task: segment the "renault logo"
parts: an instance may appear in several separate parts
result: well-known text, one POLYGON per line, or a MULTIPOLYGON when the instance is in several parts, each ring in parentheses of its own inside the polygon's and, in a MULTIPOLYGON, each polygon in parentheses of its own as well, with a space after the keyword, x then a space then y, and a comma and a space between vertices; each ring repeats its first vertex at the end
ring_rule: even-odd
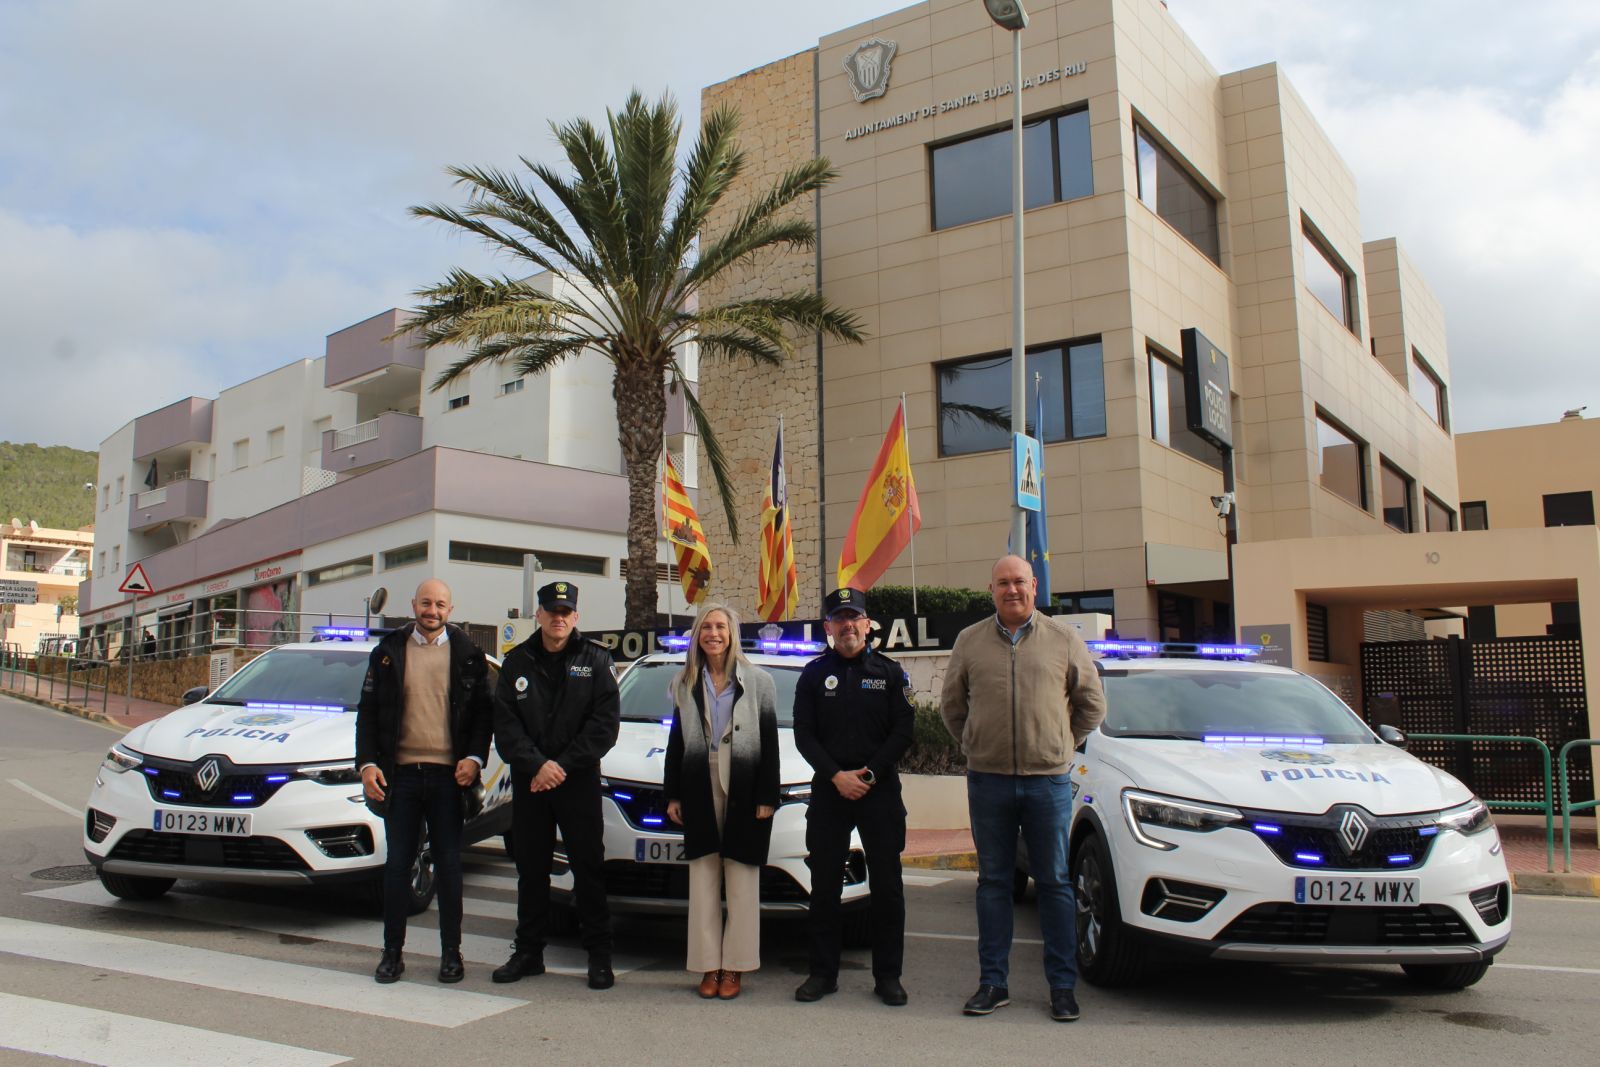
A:
POLYGON ((202 764, 195 777, 197 783, 204 792, 210 792, 216 787, 221 777, 219 763, 214 757, 202 764))
POLYGON ((1369 826, 1356 811, 1347 811, 1340 819, 1338 827, 1338 835, 1347 853, 1353 855, 1360 851, 1369 834, 1369 826))

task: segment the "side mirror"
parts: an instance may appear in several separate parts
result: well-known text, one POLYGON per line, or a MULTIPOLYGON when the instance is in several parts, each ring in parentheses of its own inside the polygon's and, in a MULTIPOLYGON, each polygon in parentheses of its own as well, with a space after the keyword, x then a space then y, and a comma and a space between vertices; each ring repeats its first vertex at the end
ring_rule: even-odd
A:
POLYGON ((1409 742, 1406 734, 1394 725, 1383 724, 1378 727, 1378 736, 1386 743, 1403 750, 1408 748, 1409 742))
POLYGON ((202 685, 187 689, 182 696, 182 705, 187 706, 193 704, 205 698, 209 694, 208 686, 202 685))

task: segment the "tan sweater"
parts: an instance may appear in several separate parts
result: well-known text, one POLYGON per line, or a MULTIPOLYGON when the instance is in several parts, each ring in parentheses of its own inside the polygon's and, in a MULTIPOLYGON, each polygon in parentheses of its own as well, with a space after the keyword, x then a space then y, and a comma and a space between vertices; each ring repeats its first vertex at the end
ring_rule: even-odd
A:
POLYGON ((412 644, 406 648, 403 707, 397 750, 397 762, 402 765, 417 763, 454 765, 449 719, 450 645, 412 644))
POLYGON ((993 615, 963 630, 955 643, 944 678, 940 712, 952 736, 960 740, 970 770, 1015 775, 1066 774, 1074 745, 1099 725, 1105 715, 1105 698, 1094 662, 1082 638, 1074 629, 1037 613, 1014 647, 993 615))

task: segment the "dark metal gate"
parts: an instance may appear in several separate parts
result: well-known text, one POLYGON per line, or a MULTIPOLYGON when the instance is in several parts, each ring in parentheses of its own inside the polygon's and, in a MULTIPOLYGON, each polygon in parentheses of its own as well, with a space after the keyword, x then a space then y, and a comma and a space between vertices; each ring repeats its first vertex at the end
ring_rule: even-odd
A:
MULTIPOLYGON (((1390 723, 1407 732, 1534 736, 1547 744, 1554 755, 1565 742, 1588 736, 1589 726, 1584 682, 1581 638, 1531 636, 1472 641, 1454 637, 1432 641, 1365 643, 1361 646, 1363 715, 1370 724, 1390 723)), ((1542 759, 1531 745, 1513 750, 1504 744, 1415 741, 1410 751, 1455 775, 1482 797, 1543 803, 1542 759)), ((1569 791, 1573 801, 1594 799, 1594 784, 1590 760, 1572 760, 1569 791)))

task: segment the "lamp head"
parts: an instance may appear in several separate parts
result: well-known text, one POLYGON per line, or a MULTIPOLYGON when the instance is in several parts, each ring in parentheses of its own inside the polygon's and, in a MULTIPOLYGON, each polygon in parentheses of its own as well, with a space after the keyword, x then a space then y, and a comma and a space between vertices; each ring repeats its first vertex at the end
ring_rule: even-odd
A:
POLYGON ((1020 31, 1028 25, 1028 15, 1020 0, 984 0, 984 5, 991 19, 999 26, 1010 31, 1020 31))

